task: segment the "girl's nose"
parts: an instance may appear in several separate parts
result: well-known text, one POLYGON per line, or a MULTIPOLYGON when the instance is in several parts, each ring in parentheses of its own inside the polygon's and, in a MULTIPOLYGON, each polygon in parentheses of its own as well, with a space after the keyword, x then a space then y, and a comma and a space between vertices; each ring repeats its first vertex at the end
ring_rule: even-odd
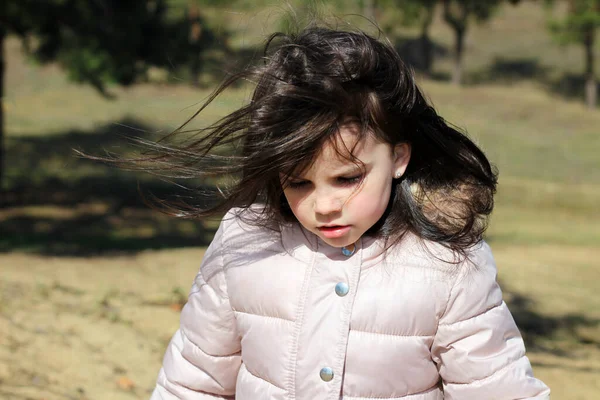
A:
POLYGON ((342 201, 334 196, 330 195, 317 195, 314 202, 314 209, 315 213, 322 215, 327 215, 341 211, 343 205, 342 201))

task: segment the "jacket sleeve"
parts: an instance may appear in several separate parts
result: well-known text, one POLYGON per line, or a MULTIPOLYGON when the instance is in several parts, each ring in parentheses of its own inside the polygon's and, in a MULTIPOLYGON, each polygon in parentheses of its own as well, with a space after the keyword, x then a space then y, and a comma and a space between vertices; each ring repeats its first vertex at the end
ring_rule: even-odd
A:
POLYGON ((235 385, 241 362, 240 352, 241 348, 233 311, 228 300, 223 262, 223 239, 225 222, 222 222, 211 244, 204 255, 200 270, 196 277, 186 304, 182 310, 179 329, 174 335, 166 351, 151 400, 165 400, 184 399, 188 400, 233 399, 235 395, 235 385))
POLYGON ((542 382, 534 378, 529 360, 526 356, 523 340, 511 314, 503 300, 501 291, 496 281, 497 270, 488 245, 482 242, 473 253, 468 263, 461 268, 451 289, 446 307, 440 319, 437 332, 432 345, 432 358, 438 366, 444 389, 444 398, 449 400, 490 399, 506 400, 523 399, 549 399, 550 389, 542 382))

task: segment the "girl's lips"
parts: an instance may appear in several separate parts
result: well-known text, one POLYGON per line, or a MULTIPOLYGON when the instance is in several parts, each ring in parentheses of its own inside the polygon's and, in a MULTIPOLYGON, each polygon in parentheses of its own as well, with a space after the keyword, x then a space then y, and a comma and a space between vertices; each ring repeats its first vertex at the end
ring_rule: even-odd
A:
POLYGON ((346 226, 326 226, 318 227, 318 229, 325 237, 330 239, 337 238, 341 237, 348 233, 351 227, 348 225, 344 225, 346 226))

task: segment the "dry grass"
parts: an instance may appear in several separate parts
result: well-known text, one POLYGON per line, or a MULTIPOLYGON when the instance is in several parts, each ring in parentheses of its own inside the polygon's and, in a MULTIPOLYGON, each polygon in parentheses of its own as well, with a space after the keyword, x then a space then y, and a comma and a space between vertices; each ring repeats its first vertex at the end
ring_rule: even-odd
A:
MULTIPOLYGON (((526 295, 532 303, 528 307, 541 317, 540 323, 551 321, 562 321, 563 325, 548 337, 537 339, 537 343, 543 349, 530 348, 529 355, 534 367, 534 373, 551 387, 554 399, 580 399, 590 400, 595 399, 600 388, 600 342, 597 337, 600 332, 600 300, 597 283, 600 279, 600 271, 597 267, 600 254, 599 246, 557 245, 543 244, 539 245, 503 245, 493 246, 499 269, 499 276, 504 285, 507 300, 510 305, 514 295, 526 295)), ((521 306, 515 305, 510 309, 519 312, 521 306)))
POLYGON ((148 398, 154 384, 165 346, 178 324, 180 304, 184 299, 203 253, 199 248, 190 250, 148 251, 131 256, 83 258, 49 257, 24 254, 0 255, 3 277, 0 286, 0 399, 131 399, 148 398))

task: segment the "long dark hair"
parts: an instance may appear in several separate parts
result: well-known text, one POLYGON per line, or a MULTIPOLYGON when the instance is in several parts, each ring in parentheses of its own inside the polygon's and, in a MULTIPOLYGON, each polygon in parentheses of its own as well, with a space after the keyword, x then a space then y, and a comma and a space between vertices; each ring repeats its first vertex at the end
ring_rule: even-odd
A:
POLYGON ((391 145, 408 142, 412 148, 411 160, 403 177, 395 180, 388 208, 382 218, 368 233, 385 238, 389 245, 398 242, 407 231, 421 238, 434 241, 463 254, 471 246, 481 240, 491 210, 498 176, 484 154, 469 138, 445 122, 427 101, 417 86, 412 71, 403 62, 393 47, 362 32, 344 31, 313 25, 295 34, 274 33, 266 43, 263 65, 249 68, 226 79, 213 93, 195 116, 226 88, 243 79, 257 83, 250 103, 196 133, 193 140, 174 146, 168 140, 184 130, 185 124, 165 140, 155 144, 142 169, 167 172, 170 176, 218 179, 222 183, 216 199, 206 205, 162 203, 163 210, 174 215, 197 218, 223 213, 233 207, 250 210, 253 215, 249 222, 272 228, 295 219, 285 199, 280 178, 309 165, 324 144, 337 134, 340 123, 350 118, 360 125, 361 136, 370 134, 391 145), (262 207, 250 207, 256 203, 262 203, 262 207))

